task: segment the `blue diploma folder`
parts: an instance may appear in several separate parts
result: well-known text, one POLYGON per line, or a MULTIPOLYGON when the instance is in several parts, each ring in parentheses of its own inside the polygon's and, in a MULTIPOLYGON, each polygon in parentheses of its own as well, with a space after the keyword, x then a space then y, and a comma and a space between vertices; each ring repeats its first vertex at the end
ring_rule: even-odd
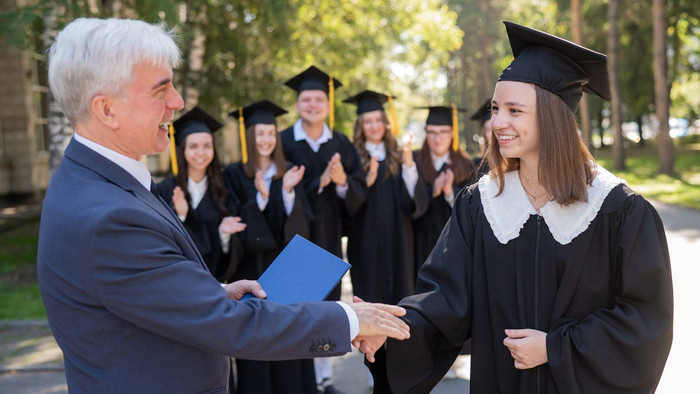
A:
MULTIPOLYGON (((339 282, 350 267, 350 265, 341 259, 302 237, 296 234, 295 236, 261 276, 258 281, 267 295, 267 300, 283 304, 291 304, 301 302, 310 302, 323 301, 339 282)), ((248 293, 242 299, 254 298, 252 294, 248 293)))

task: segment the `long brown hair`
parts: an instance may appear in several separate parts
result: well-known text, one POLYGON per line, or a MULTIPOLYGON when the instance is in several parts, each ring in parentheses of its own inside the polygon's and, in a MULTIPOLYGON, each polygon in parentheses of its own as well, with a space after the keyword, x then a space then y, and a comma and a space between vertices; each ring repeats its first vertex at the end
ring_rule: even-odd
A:
MULTIPOLYGON (((384 111, 380 111, 382 121, 385 126, 385 132, 383 137, 383 141, 385 145, 386 155, 386 167, 387 165, 386 177, 393 176, 398 172, 398 166, 401 161, 401 157, 398 153, 396 140, 392 133, 388 117, 384 111)), ((363 114, 359 114, 355 121, 353 128, 353 142, 361 159, 362 170, 366 175, 369 170, 370 160, 370 156, 365 146, 366 139, 363 131, 362 122, 363 114)))
MULTIPOLYGON (((583 142, 578 132, 574 114, 562 99, 553 93, 535 85, 536 101, 536 113, 539 132, 538 179, 540 183, 550 194, 555 201, 564 206, 580 201, 587 202, 587 186, 591 184, 595 176, 595 168, 592 164, 594 159, 583 142)), ((505 158, 501 156, 496 134, 492 132, 492 136, 487 153, 491 170, 491 176, 497 178, 499 183, 499 195, 504 191, 504 173, 520 168, 520 158, 505 158)))
MULTIPOLYGON (((206 169, 206 175, 208 180, 208 184, 207 188, 211 195, 221 216, 228 216, 229 214, 224 202, 228 194, 223 182, 221 167, 215 147, 213 147, 213 157, 211 162, 206 169)), ((188 188, 188 166, 184 153, 186 145, 186 140, 177 147, 176 152, 176 158, 179 170, 175 178, 177 186, 181 188, 190 206, 192 203, 188 188)), ((212 134, 212 141, 215 139, 212 134)))
MULTIPOLYGON (((475 166, 468 153, 460 148, 455 152, 450 145, 449 152, 449 162, 446 166, 454 172, 454 183, 460 185, 467 183, 471 174, 475 173, 474 170, 475 166)), ((422 147, 417 153, 416 163, 424 179, 432 184, 439 173, 434 167, 433 161, 426 137, 422 147)))
MULTIPOLYGON (((260 156, 257 150, 255 140, 255 128, 257 123, 246 128, 246 133, 248 160, 243 166, 245 175, 250 178, 255 178, 255 174, 259 164, 260 156)), ((271 155, 271 160, 275 165, 278 171, 273 178, 274 180, 282 178, 287 170, 287 164, 283 153, 281 140, 276 128, 275 129, 276 144, 271 155)))

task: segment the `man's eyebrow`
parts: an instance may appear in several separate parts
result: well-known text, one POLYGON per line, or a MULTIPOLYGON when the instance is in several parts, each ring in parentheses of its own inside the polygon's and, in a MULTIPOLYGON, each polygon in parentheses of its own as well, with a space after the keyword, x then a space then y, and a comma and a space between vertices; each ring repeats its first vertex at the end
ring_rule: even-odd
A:
POLYGON ((166 78, 156 83, 152 88, 152 90, 155 90, 170 83, 171 81, 171 79, 170 78, 166 78))

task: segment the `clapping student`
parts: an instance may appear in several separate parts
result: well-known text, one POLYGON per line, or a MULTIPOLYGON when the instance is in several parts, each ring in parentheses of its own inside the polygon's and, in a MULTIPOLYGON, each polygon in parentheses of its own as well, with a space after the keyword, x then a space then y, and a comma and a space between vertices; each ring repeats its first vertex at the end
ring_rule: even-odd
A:
POLYGON ((457 118, 457 113, 465 111, 454 106, 432 106, 427 107, 429 111, 425 128, 426 137, 423 146, 416 154, 416 160, 421 179, 425 184, 425 189, 429 203, 426 212, 414 221, 415 251, 415 271, 419 269, 435 245, 442 230, 450 216, 456 194, 473 180, 474 164, 466 152, 459 147, 459 136, 457 118))
POLYGON ((418 174, 409 142, 400 150, 395 139, 399 126, 390 122, 383 106, 390 96, 370 91, 364 91, 343 101, 357 106, 357 117, 354 123, 353 141, 360 157, 367 187, 367 191, 360 207, 353 217, 348 242, 348 258, 351 265, 351 274, 354 294, 367 301, 395 304, 404 297, 413 293, 415 282, 413 262, 413 235, 411 219, 414 214, 427 206, 428 199, 421 190, 416 194, 424 199, 414 203, 415 190, 418 182, 418 174))
POLYGON ((175 159, 172 167, 174 176, 167 178, 157 185, 158 191, 164 200, 169 203, 192 238, 213 276, 221 282, 227 282, 232 278, 242 253, 242 247, 235 234, 245 229, 245 225, 236 214, 237 206, 234 196, 227 192, 222 179, 221 168, 215 148, 213 135, 222 125, 199 107, 195 107, 173 122, 175 149, 175 159))
MULTIPOLYGON (((257 280, 295 234, 309 238, 309 223, 312 217, 303 189, 299 185, 305 170, 304 166, 291 166, 286 163, 280 141, 275 118, 287 112, 270 101, 264 100, 252 104, 231 113, 232 117, 240 121, 240 127, 245 130, 242 134, 242 161, 228 166, 224 172, 224 179, 229 191, 239 200, 241 216, 247 226, 241 237, 245 250, 245 257, 235 275, 236 280, 246 279, 257 280)), ((275 394, 284 393, 295 394, 317 394, 313 360, 265 361, 237 359, 238 393, 275 394)))
MULTIPOLYGON (((491 172, 457 196, 450 221, 419 275, 416 294, 403 300, 412 334, 408 342, 387 341, 385 366, 393 393, 427 393, 440 380, 466 340, 472 337, 471 392, 480 393, 653 393, 660 379, 672 342, 673 303, 670 261, 663 225, 655 209, 621 180, 596 164, 578 134, 574 113, 584 91, 610 99, 605 56, 555 36, 523 26, 505 22, 515 60, 501 73, 491 101, 493 134, 489 154, 491 172)), ((370 356, 382 341, 367 341, 363 349, 370 356)))

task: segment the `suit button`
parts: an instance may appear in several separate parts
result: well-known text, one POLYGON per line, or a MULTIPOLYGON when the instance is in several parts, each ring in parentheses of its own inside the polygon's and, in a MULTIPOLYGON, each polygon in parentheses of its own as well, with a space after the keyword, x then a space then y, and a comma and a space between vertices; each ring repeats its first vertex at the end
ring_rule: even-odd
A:
POLYGON ((322 352, 323 350, 323 345, 318 345, 317 350, 318 352, 322 352))
POLYGON ((309 347, 310 352, 314 353, 314 351, 315 353, 317 349, 316 345, 311 345, 310 349, 309 347))
POLYGON ((323 351, 326 352, 328 352, 330 348, 330 345, 329 344, 325 344, 323 347, 323 351))

